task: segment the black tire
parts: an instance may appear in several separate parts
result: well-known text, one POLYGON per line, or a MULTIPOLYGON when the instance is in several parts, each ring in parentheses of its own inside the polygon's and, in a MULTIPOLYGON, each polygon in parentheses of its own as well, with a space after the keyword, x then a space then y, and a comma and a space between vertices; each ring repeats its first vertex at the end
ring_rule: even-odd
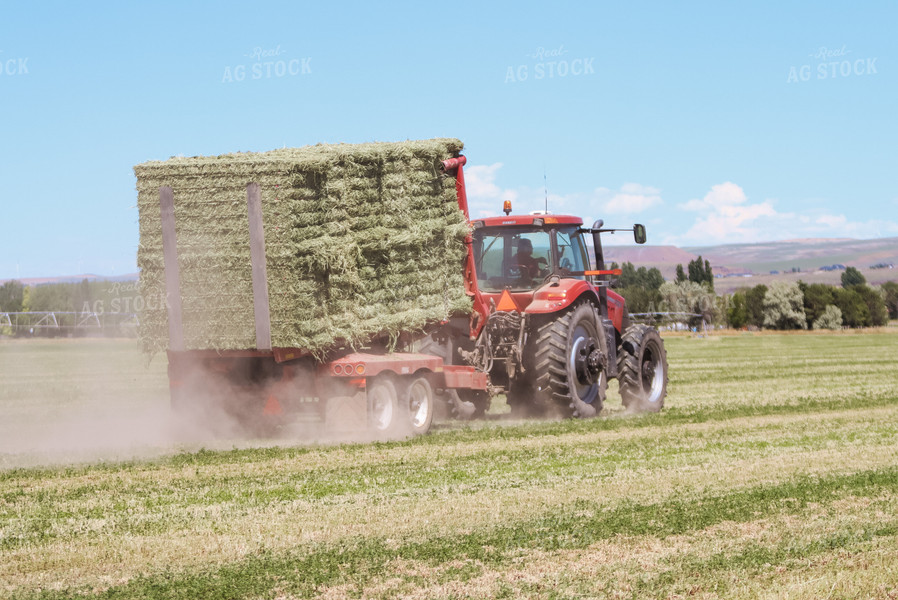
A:
POLYGON ((388 379, 378 378, 368 385, 367 392, 369 423, 371 429, 377 433, 384 434, 394 433, 401 419, 398 400, 398 396, 395 385, 388 379))
POLYGON ((569 412, 573 417, 586 418, 597 415, 602 409, 607 383, 607 376, 601 366, 589 365, 588 357, 594 356, 593 351, 599 350, 601 329, 593 305, 589 303, 583 303, 540 327, 534 342, 534 376, 536 387, 536 397, 538 404, 554 404, 569 412))
POLYGON ((427 379, 419 376, 410 383, 405 393, 402 407, 410 430, 415 435, 424 435, 430 430, 433 420, 435 411, 435 400, 432 387, 427 379))
POLYGON ((461 389, 458 390, 461 400, 470 402, 474 405, 475 409, 471 418, 476 419, 483 418, 485 414, 489 409, 491 405, 491 397, 488 392, 481 390, 469 390, 461 389))
POLYGON ((513 380, 509 388, 506 392, 506 402, 509 406, 511 418, 522 419, 541 416, 545 413, 544 407, 534 398, 533 390, 536 386, 527 379, 521 380, 513 380))
POLYGON ((668 371, 666 352, 660 335, 654 327, 642 324, 633 324, 624 331, 618 358, 619 386, 623 405, 628 409, 635 412, 657 412, 662 410, 667 391, 668 371))

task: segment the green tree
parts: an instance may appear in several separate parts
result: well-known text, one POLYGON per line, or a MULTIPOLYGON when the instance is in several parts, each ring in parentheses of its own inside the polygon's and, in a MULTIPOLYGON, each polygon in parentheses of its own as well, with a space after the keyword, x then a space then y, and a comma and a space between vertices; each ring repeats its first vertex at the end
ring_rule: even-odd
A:
POLYGON ((824 329, 836 330, 841 328, 842 324, 842 314, 840 309, 833 305, 828 305, 823 312, 813 323, 813 329, 817 330, 824 329))
POLYGON ((747 325, 749 317, 747 307, 745 294, 742 292, 735 292, 732 296, 726 314, 727 324, 734 329, 741 329, 747 325))
POLYGON ((760 284, 745 292, 746 307, 748 318, 748 324, 759 328, 763 327, 764 321, 764 310, 763 301, 768 289, 766 285, 760 284))
POLYGON ((713 280, 713 275, 709 261, 704 259, 704 262, 700 255, 696 258, 688 263, 688 279, 693 282, 708 285, 713 290, 714 283, 713 280))
POLYGON ((679 283, 686 281, 688 279, 684 271, 682 264, 677 264, 676 269, 676 282, 679 283))
POLYGON ((22 311, 24 299, 25 287, 22 283, 16 280, 8 280, 0 288, 0 309, 4 312, 18 312, 22 311))
POLYGON ((625 298, 628 311, 632 313, 640 313, 657 312, 661 309, 662 301, 662 297, 658 290, 653 290, 638 286, 631 286, 617 290, 625 298))
POLYGON ((716 320, 716 305, 714 293, 705 286, 691 281, 683 282, 666 282, 660 287, 659 292, 663 300, 663 307, 672 312, 694 313, 698 316, 689 318, 689 325, 698 327, 703 322, 710 323, 716 320))
POLYGON ((862 296, 853 289, 833 288, 833 302, 841 311, 844 326, 855 328, 870 326, 870 316, 869 309, 862 296))
POLYGON ((891 281, 882 284, 881 289, 884 296, 884 300, 890 319, 898 319, 898 283, 891 281))
POLYGON ((763 302, 764 310, 764 327, 783 330, 790 329, 807 329, 807 322, 803 308, 803 296, 797 283, 791 282, 774 282, 765 294, 763 302))
POLYGON ((637 272, 638 284, 648 290, 655 290, 657 291, 664 282, 664 278, 659 269, 654 267, 647 269, 644 267, 640 267, 637 272))
POLYGON ((866 279, 860 271, 854 267, 847 267, 845 271, 841 275, 842 288, 848 288, 853 286, 866 284, 866 279))
POLYGON ((664 280, 660 271, 656 268, 647 269, 643 267, 636 268, 631 262, 626 262, 620 267, 622 272, 618 279, 619 293, 625 298, 629 311, 634 313, 653 312, 660 310, 661 295, 657 292, 664 280))
POLYGON ((812 326, 826 311, 827 307, 833 304, 833 288, 825 284, 805 284, 799 281, 799 286, 803 293, 803 305, 808 326, 812 326))
POLYGON ((879 292, 866 285, 855 285, 850 289, 860 296, 867 307, 869 315, 868 326, 878 327, 885 326, 888 322, 888 312, 882 296, 879 292))
POLYGON ((631 262, 627 261, 622 264, 621 269, 622 273, 619 277, 619 287, 625 288, 638 285, 637 276, 637 271, 635 267, 631 262))

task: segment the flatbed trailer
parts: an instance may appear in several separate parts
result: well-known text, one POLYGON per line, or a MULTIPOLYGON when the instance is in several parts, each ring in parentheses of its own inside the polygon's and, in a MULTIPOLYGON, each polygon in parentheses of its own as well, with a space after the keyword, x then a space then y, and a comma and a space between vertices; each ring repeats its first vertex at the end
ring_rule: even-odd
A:
POLYGON ((200 415, 214 420, 220 411, 252 429, 269 430, 298 416, 319 419, 330 433, 368 430, 386 435, 427 433, 440 403, 452 406, 459 403, 454 392, 461 390, 488 393, 488 376, 470 366, 445 364, 440 356, 402 352, 384 353, 350 352, 326 361, 318 361, 300 349, 277 348, 270 350, 193 350, 168 352, 168 370, 172 407, 177 413, 188 414, 199 409, 200 415))

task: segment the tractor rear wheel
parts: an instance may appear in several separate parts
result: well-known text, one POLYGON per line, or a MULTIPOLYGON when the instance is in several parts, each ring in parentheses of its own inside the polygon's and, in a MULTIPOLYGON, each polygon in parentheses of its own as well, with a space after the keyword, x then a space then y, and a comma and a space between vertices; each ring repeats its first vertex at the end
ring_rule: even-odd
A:
POLYGON ((657 330, 653 327, 641 324, 635 324, 626 329, 622 338, 621 347, 618 358, 619 385, 623 406, 635 412, 659 412, 663 406, 666 395, 668 365, 663 342, 657 330))
POLYGON ((601 327, 596 317, 596 312, 592 304, 585 302, 538 328, 535 344, 534 377, 537 389, 537 397, 548 403, 553 403, 567 410, 575 417, 586 418, 594 416, 601 411, 607 386, 607 378, 603 367, 600 341, 601 327))

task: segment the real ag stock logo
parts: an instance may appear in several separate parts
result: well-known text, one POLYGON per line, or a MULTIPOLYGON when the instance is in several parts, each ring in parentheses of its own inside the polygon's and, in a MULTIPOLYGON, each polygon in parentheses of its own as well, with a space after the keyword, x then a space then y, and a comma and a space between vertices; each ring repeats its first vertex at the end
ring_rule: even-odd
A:
POLYGON ((820 80, 842 78, 874 75, 878 74, 876 66, 877 57, 866 57, 860 58, 848 57, 851 52, 844 44, 841 48, 834 48, 820 47, 808 56, 817 63, 812 68, 811 64, 790 67, 786 83, 808 82, 812 79, 820 80))
POLYGON ((249 53, 244 54, 244 58, 250 59, 244 64, 230 65, 225 67, 221 82, 226 83, 242 82, 246 80, 256 80, 291 77, 311 74, 311 57, 297 58, 289 58, 280 44, 273 48, 254 47, 249 53))
POLYGON ((580 57, 568 57, 569 51, 562 45, 557 48, 549 49, 538 47, 534 53, 524 55, 533 62, 512 66, 506 68, 505 83, 520 83, 530 79, 537 80, 584 76, 594 74, 593 57, 586 58, 580 57))

